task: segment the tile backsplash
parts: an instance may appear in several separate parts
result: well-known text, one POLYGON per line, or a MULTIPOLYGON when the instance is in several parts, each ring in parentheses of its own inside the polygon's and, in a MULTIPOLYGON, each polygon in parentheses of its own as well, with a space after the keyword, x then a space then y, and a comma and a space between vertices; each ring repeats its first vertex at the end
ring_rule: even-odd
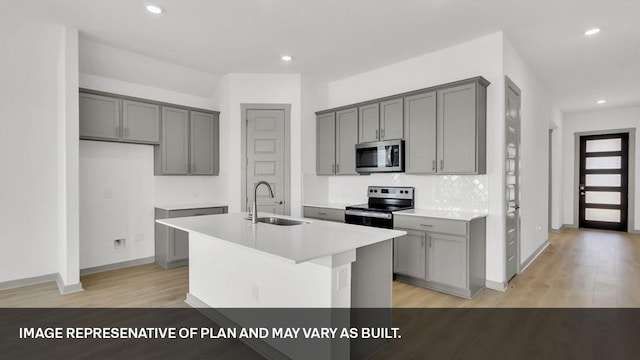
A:
POLYGON ((483 212, 488 211, 488 187, 486 175, 409 175, 402 173, 394 173, 392 174, 374 174, 367 176, 336 176, 328 177, 328 201, 337 202, 366 202, 366 189, 368 185, 383 186, 410 186, 415 187, 415 207, 420 208, 483 212))

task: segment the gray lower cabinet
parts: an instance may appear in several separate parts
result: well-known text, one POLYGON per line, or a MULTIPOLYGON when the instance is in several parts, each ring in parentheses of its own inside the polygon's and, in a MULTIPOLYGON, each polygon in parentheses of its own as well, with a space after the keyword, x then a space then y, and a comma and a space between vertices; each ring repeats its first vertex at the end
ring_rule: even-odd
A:
POLYGON ((397 280, 467 298, 471 298, 485 287, 486 257, 486 242, 485 237, 486 221, 484 217, 477 218, 467 221, 402 215, 394 214, 394 228, 407 231, 407 235, 394 239, 394 271, 397 280))
POLYGON ((354 108, 345 110, 318 115, 316 121, 317 146, 316 157, 316 171, 318 175, 356 175, 355 162, 355 146, 358 141, 358 108, 354 108))
POLYGON ((309 206, 303 206, 303 217, 307 218, 338 222, 345 222, 345 209, 337 209, 321 207, 309 206))
POLYGON ((396 227, 396 229, 407 231, 407 235, 394 239, 394 273, 406 275, 415 278, 423 280, 427 280, 426 263, 426 253, 425 249, 426 233, 422 231, 400 228, 396 227))
POLYGON ((160 140, 160 106, 154 104, 89 93, 81 93, 79 95, 79 124, 80 138, 90 140, 100 140, 149 144, 158 144, 160 140))
POLYGON ((155 175, 217 175, 219 171, 219 122, 217 113, 207 113, 178 108, 162 106, 162 140, 160 145, 155 148, 155 157, 154 171, 155 175))
MULTIPOLYGON (((177 229, 171 228, 161 224, 155 223, 155 262, 166 269, 188 265, 189 259, 188 233, 177 229)), ((228 206, 217 206, 215 207, 193 208, 170 209, 162 208, 155 208, 155 219, 177 218, 182 217, 222 214, 228 212, 228 206)))

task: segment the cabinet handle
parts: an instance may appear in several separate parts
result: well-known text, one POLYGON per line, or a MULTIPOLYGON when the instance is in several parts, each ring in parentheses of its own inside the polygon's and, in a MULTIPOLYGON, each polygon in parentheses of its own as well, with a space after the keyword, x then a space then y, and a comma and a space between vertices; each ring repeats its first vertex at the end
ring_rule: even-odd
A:
POLYGON ((384 129, 381 129, 380 132, 380 138, 383 139, 384 139, 385 135, 384 134, 384 129))
POLYGON ((429 242, 428 240, 429 248, 433 247, 432 246, 432 241, 431 237, 428 237, 429 242))
POLYGON ((327 214, 328 213, 322 212, 318 212, 318 215, 326 216, 327 214))
POLYGON ((331 172, 334 173, 335 173, 335 164, 332 164, 332 168, 331 172))
POLYGON ((376 129, 375 133, 377 134, 375 136, 376 140, 379 140, 379 130, 376 129))
POLYGON ((432 163, 432 170, 435 171, 436 171, 436 160, 434 159, 432 163))
POLYGON ((440 170, 443 170, 444 168, 444 161, 442 158, 440 161, 440 170))
POLYGON ((336 164, 336 173, 339 173, 339 164, 336 164))
POLYGON ((425 240, 424 237, 421 241, 421 245, 423 249, 425 246, 425 240))
POLYGON ((431 228, 432 227, 434 226, 430 224, 420 224, 420 226, 427 227, 431 228))

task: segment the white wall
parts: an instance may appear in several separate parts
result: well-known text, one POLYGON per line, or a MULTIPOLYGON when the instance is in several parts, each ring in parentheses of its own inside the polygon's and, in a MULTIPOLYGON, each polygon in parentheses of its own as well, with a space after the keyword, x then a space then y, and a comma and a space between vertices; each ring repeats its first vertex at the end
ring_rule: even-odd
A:
POLYGON ((503 37, 501 32, 491 35, 334 82, 329 84, 328 107, 335 107, 478 76, 482 76, 492 83, 487 90, 487 174, 478 176, 416 176, 401 174, 376 174, 369 176, 337 176, 328 178, 329 201, 366 201, 366 185, 379 185, 416 186, 416 207, 440 207, 488 211, 487 226, 487 280, 502 283, 504 279, 504 251, 502 171, 503 128, 504 89, 503 68, 503 37))
MULTIPOLYGON (((154 206, 164 204, 210 202, 227 204, 226 179, 216 176, 153 176, 153 146, 89 141, 81 141, 80 146, 80 265, 82 269, 154 256, 154 206), (113 241, 120 238, 126 238, 126 247, 122 250, 114 250, 113 241)), ((80 73, 80 87, 124 95, 206 109, 217 110, 214 99, 124 81, 80 73)), ((167 76, 176 75, 170 71, 174 68, 169 64, 161 73, 167 76)))
POLYGON ((575 159, 575 134, 583 132, 602 131, 618 129, 636 129, 635 167, 636 171, 635 181, 634 212, 634 228, 629 230, 640 231, 640 177, 636 174, 640 166, 640 134, 638 130, 640 126, 640 107, 635 106, 580 113, 565 114, 563 125, 563 165, 564 169, 563 190, 564 224, 577 225, 578 220, 574 215, 575 187, 575 180, 574 171, 576 166, 575 159))
POLYGON ((549 92, 529 67, 509 40, 505 36, 504 43, 504 72, 521 90, 521 125, 520 190, 521 236, 520 259, 523 263, 531 256, 536 253, 547 240, 548 236, 548 195, 549 191, 548 182, 549 166, 548 161, 549 127, 557 126, 559 111, 552 101, 549 92))
MULTIPOLYGON (((71 226, 74 219, 66 218, 65 207, 58 205, 62 198, 73 198, 73 194, 60 195, 60 189, 73 183, 60 177, 61 171, 60 167, 67 155, 61 153, 63 146, 60 142, 62 133, 69 134, 66 129, 60 129, 65 116, 74 117, 68 110, 59 109, 73 103, 59 98, 59 91, 66 86, 60 83, 67 77, 60 70, 71 71, 72 62, 66 63, 66 55, 72 55, 73 51, 66 52, 67 40, 72 41, 72 31, 67 35, 65 27, 47 23, 12 10, 11 5, 9 10, 0 14, 0 47, 4 50, 0 60, 0 118, 4 127, 0 134, 0 158, 4 171, 0 179, 0 226, 2 230, 0 234, 0 282, 63 273, 66 281, 74 281, 73 266, 60 270, 59 256, 66 253, 73 262, 73 255, 60 248, 65 242, 59 227, 68 222, 71 226)), ((73 229, 69 229, 68 235, 73 236, 73 229)))
POLYGON ((244 202, 241 198, 241 174, 243 162, 241 158, 241 104, 291 104, 291 126, 291 216, 300 216, 301 212, 302 191, 301 140, 301 80, 299 74, 229 74, 222 78, 216 94, 216 98, 221 113, 220 118, 220 144, 221 150, 220 177, 226 179, 227 183, 226 192, 228 196, 229 212, 245 211, 243 207, 244 202))

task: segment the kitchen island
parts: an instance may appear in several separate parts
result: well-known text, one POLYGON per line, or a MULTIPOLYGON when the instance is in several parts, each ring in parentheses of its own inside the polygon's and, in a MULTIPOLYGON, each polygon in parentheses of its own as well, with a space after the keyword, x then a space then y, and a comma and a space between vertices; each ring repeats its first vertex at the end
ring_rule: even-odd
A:
MULTIPOLYGON (((305 224, 285 226, 262 223, 253 224, 244 213, 215 215, 156 220, 157 222, 189 233, 189 291, 186 302, 193 307, 215 310, 208 312, 220 325, 231 322, 235 325, 254 327, 291 327, 291 312, 283 316, 279 309, 346 308, 392 308, 392 238, 407 234, 405 232, 304 218, 305 224), (255 309, 268 309, 256 315, 255 309), (237 311, 237 307, 247 311, 237 311)), ((358 348, 342 341, 319 342, 307 339, 288 341, 266 339, 249 344, 268 357, 278 358, 278 355, 270 356, 274 351, 292 358, 348 358, 356 352, 369 354, 385 343, 365 344, 358 348)), ((321 327, 332 328, 352 326, 361 320, 328 313, 328 316, 316 316, 319 312, 312 310, 304 311, 295 321, 302 321, 302 327, 321 327), (311 314, 316 319, 308 319, 311 314)), ((269 214, 259 214, 259 216, 276 216, 269 214)), ((390 316, 386 324, 390 327, 390 316)))

